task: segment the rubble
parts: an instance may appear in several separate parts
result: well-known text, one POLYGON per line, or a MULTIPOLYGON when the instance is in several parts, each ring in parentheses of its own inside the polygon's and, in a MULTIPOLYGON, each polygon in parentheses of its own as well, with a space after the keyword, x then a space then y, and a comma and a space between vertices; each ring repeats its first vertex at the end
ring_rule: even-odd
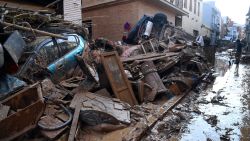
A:
POLYGON ((78 104, 82 106, 79 107, 81 107, 80 120, 89 125, 96 125, 104 123, 113 124, 117 124, 121 123, 130 124, 130 117, 129 106, 125 103, 123 103, 117 99, 112 99, 100 96, 96 94, 88 93, 82 93, 83 96, 79 96, 79 94, 75 96, 70 105, 70 107, 74 109, 76 108, 78 104), (76 102, 80 99, 82 99, 81 100, 80 104, 76 102))
MULTIPOLYGON (((58 31, 65 29, 69 30, 78 37, 78 39, 83 41, 78 45, 82 47, 70 55, 70 57, 60 56, 56 60, 64 60, 63 64, 52 63, 52 67, 46 62, 49 59, 41 55, 37 58, 33 60, 34 64, 27 69, 22 70, 25 75, 14 75, 28 84, 21 91, 17 90, 13 92, 13 96, 8 97, 0 102, 0 128, 6 130, 0 133, 0 140, 5 139, 10 140, 25 134, 32 134, 26 132, 35 128, 35 135, 23 137, 32 138, 45 138, 51 140, 62 138, 72 141, 81 138, 89 140, 104 140, 116 136, 116 140, 140 140, 159 121, 165 116, 171 115, 171 110, 193 89, 200 83, 209 82, 211 74, 209 65, 201 48, 192 42, 192 37, 179 29, 168 25, 167 16, 161 13, 157 14, 153 17, 145 16, 142 18, 131 32, 125 42, 121 44, 102 38, 95 39, 92 43, 82 38, 86 33, 84 29, 66 22, 55 17, 51 14, 34 13, 15 9, 9 9, 9 11, 4 13, 4 19, 0 22, 11 35, 18 35, 20 40, 20 44, 14 44, 13 48, 19 50, 31 43, 35 45, 39 43, 33 41, 39 40, 40 33, 55 41, 59 40, 68 42, 69 38, 65 38, 65 34, 59 34, 55 32, 48 32, 52 27, 56 26, 58 31), (50 67, 60 71, 61 72, 49 71, 50 67), (145 31, 139 30, 140 26, 145 26, 145 31), (70 71, 73 75, 66 77, 70 71), (69 68, 63 70, 63 65, 69 68), (65 61, 70 64, 66 66, 65 61), (152 23, 148 22, 151 18, 152 23), (8 102, 14 100, 14 102, 8 102)), ((171 122, 161 125, 169 129, 167 132, 170 137, 171 132, 180 131, 180 127, 171 127, 171 122)), ((21 51, 15 59, 15 63, 19 70, 19 65, 27 60, 20 57, 26 54, 21 51)), ((178 114, 174 114, 173 122, 177 122, 186 118, 178 114)), ((0 67, 5 68, 10 68, 9 64, 3 64, 0 61, 0 67)), ((190 111, 202 114, 194 108, 190 111)), ((3 48, 7 45, 1 42, 3 48)), ((8 74, 8 71, 4 71, 3 74, 8 74)), ((55 52, 50 53, 56 57, 55 52)), ((9 58, 4 55, 4 60, 9 58)), ((7 81, 3 80, 0 84, 7 81)), ((59 48, 64 46, 60 44, 59 48)), ((1 58, 3 53, 0 52, 1 58)))

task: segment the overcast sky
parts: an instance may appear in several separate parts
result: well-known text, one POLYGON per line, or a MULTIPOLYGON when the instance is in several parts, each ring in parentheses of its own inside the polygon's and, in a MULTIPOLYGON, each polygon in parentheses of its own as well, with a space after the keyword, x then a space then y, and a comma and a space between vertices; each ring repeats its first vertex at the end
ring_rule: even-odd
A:
MULTIPOLYGON (((239 24, 245 24, 246 16, 247 13, 249 9, 250 5, 250 0, 213 0, 212 1, 216 1, 216 5, 217 7, 221 12, 222 16, 228 16, 234 21, 239 24)), ((203 0, 206 1, 211 1, 211 0, 203 0)))

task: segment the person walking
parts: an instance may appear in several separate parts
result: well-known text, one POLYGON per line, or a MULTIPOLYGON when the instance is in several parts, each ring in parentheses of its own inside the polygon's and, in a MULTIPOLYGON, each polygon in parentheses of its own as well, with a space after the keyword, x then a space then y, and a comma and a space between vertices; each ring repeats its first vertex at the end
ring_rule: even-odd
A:
POLYGON ((239 38, 238 40, 237 38, 236 43, 236 52, 235 57, 236 61, 235 64, 239 64, 241 58, 242 50, 243 45, 242 44, 239 38))

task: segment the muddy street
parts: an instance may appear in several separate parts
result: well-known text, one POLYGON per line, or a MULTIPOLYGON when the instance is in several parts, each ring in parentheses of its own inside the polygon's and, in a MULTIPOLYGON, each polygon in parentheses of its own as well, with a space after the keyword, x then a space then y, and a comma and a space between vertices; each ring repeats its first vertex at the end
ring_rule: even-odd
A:
POLYGON ((42 0, 0 0, 0 141, 144 141, 250 141, 250 6, 250 0, 106 0, 42 0))
POLYGON ((237 140, 250 141, 250 97, 249 93, 250 89, 250 79, 249 81, 250 73, 250 65, 248 64, 233 65, 229 66, 229 60, 233 62, 228 52, 216 53, 215 75, 217 79, 205 89, 200 92, 193 92, 186 97, 173 111, 169 116, 164 119, 155 126, 144 140, 173 140, 192 141, 196 140, 203 141, 237 140))

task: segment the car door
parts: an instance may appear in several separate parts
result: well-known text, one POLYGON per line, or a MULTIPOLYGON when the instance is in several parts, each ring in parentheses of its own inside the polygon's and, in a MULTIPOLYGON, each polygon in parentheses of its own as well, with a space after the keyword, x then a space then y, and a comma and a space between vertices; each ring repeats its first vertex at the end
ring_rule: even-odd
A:
POLYGON ((80 37, 76 35, 67 35, 67 40, 59 39, 56 40, 58 46, 59 46, 61 53, 61 57, 57 60, 48 66, 48 69, 52 72, 54 80, 59 81, 66 78, 72 73, 78 64, 76 59, 75 57, 76 55, 80 55, 83 53, 84 45, 84 40, 80 37))

